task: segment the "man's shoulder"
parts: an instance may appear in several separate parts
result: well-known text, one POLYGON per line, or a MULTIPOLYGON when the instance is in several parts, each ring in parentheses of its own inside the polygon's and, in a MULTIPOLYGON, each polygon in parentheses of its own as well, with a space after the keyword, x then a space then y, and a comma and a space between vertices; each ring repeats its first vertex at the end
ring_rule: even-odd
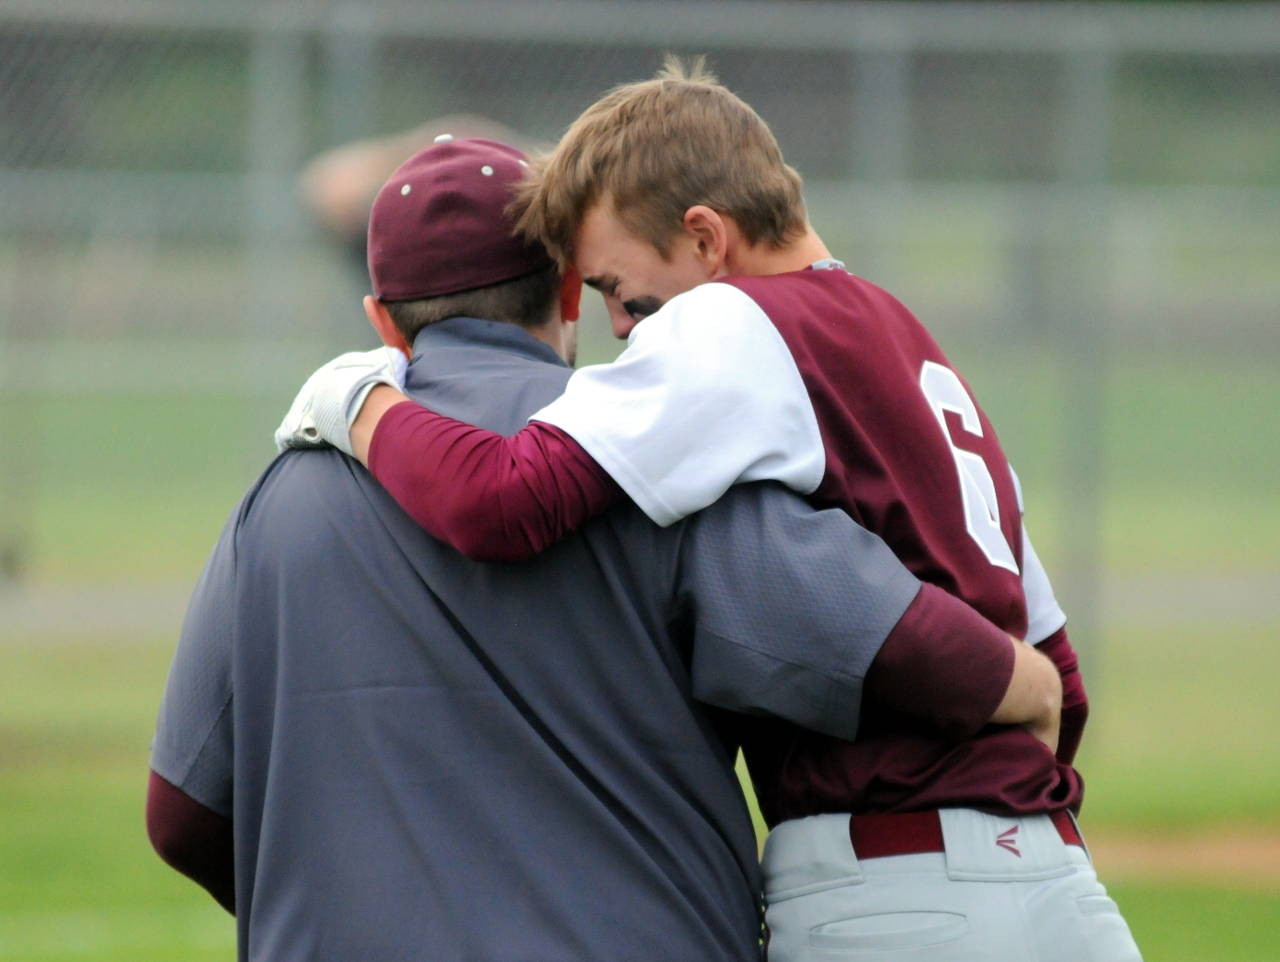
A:
POLYGON ((710 505, 677 523, 677 528, 682 526, 718 535, 739 535, 744 532, 781 524, 792 518, 812 515, 820 511, 800 494, 778 481, 762 480, 735 484, 710 505))
POLYGON ((265 544, 270 544, 274 537, 295 530, 315 530, 315 526, 327 519, 339 525, 346 519, 355 524, 361 511, 386 512, 395 509, 394 503, 355 460, 332 448, 287 451, 277 456, 252 485, 242 500, 236 514, 236 525, 239 535, 249 530, 265 544))
MULTIPOLYGON (((235 520, 237 549, 261 562, 293 566, 316 563, 342 565, 356 553, 396 552, 421 570, 460 569, 480 565, 463 557, 418 526, 360 463, 334 449, 286 451, 271 463, 243 498, 235 520)), ((634 504, 626 502, 615 506, 530 564, 550 570, 583 563, 584 552, 592 557, 594 566, 620 565, 633 570, 627 579, 634 584, 649 583, 644 570, 674 556, 683 535, 678 529, 664 529, 652 523, 634 504)))

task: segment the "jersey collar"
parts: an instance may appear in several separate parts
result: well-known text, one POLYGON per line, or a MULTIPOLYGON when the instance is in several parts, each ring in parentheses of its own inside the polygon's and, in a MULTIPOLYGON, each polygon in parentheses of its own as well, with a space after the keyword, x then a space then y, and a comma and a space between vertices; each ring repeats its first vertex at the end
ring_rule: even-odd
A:
POLYGON ((566 362, 549 346, 514 324, 459 315, 424 327, 416 336, 413 345, 413 360, 431 351, 452 346, 482 346, 567 368, 566 362))

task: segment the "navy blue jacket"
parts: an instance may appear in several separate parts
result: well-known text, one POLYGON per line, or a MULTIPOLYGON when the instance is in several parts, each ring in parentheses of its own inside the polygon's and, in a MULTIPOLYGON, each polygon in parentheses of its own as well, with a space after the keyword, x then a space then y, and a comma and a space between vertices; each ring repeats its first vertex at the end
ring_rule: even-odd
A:
MULTIPOLYGON (((773 716, 847 738, 856 732, 863 678, 881 643, 920 588, 882 544, 839 511, 816 511, 779 485, 743 485, 697 516, 661 530, 631 506, 619 507, 528 564, 490 565, 469 561, 419 530, 356 461, 330 450, 284 454, 271 465, 233 515, 194 594, 162 706, 153 757, 153 770, 205 806, 234 820, 238 950, 243 960, 421 960, 709 962, 758 957, 759 883, 753 827, 734 775, 734 711, 773 716)), ((511 325, 457 317, 425 329, 417 339, 406 390, 435 410, 509 434, 561 390, 570 371, 546 345, 511 325)))

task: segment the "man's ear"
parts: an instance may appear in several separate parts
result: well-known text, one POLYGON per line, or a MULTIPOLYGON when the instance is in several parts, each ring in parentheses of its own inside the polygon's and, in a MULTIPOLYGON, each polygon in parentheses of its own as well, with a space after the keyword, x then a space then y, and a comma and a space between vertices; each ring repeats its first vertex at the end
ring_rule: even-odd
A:
POLYGON ((367 317, 384 345, 401 351, 407 358, 412 359, 412 351, 405 337, 398 328, 384 304, 369 294, 363 298, 363 306, 367 317))
POLYGON ((560 294, 560 314, 563 321, 577 321, 580 316, 580 303, 583 285, 581 275, 574 267, 569 266, 564 269, 561 281, 560 294))
POLYGON ((683 221, 683 228, 695 243, 695 255, 710 278, 721 276, 726 272, 725 264, 729 253, 730 227, 723 216, 706 205, 695 205, 686 210, 683 221))

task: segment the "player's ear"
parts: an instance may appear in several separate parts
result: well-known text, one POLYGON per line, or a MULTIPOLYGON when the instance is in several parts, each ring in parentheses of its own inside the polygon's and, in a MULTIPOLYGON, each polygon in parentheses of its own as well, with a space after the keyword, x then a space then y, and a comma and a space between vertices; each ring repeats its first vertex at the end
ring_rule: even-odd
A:
POLYGON ((384 345, 401 351, 408 358, 412 359, 412 351, 405 337, 395 323, 385 305, 371 295, 366 295, 363 300, 363 306, 367 317, 384 345))
POLYGON ((693 239, 695 255, 709 278, 720 276, 724 273, 724 266, 728 255, 729 227, 722 215, 705 205, 695 205, 685 212, 683 223, 684 230, 693 239))
POLYGON ((561 280, 560 293, 560 312, 562 321, 577 321, 580 316, 580 304, 583 285, 581 276, 575 267, 569 266, 564 269, 561 280))

